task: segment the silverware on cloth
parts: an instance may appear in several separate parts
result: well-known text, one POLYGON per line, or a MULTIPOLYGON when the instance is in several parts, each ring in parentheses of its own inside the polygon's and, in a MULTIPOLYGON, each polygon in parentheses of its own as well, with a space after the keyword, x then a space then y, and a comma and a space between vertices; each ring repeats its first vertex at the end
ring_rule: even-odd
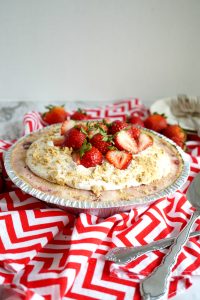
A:
MULTIPOLYGON (((131 247, 116 247, 111 249, 105 256, 106 260, 112 261, 118 264, 126 264, 137 258, 142 255, 155 250, 160 250, 170 246, 174 241, 176 237, 169 237, 171 238, 166 238, 156 241, 155 241, 143 246, 131 247)), ((200 231, 196 231, 189 234, 191 235, 188 237, 194 237, 200 235, 200 231)))
POLYGON ((181 251, 182 247, 187 241, 189 237, 189 234, 193 224, 200 215, 200 172, 192 182, 186 194, 188 200, 196 210, 193 213, 190 219, 187 224, 182 230, 177 237, 167 253, 159 266, 147 277, 141 282, 140 287, 140 291, 143 299, 148 300, 152 300, 159 299, 163 298, 166 294, 168 290, 169 282, 170 277, 173 266, 176 264, 177 258, 181 251))
POLYGON ((198 136, 200 136, 200 97, 189 97, 185 95, 178 95, 177 98, 172 100, 170 106, 171 111, 174 116, 178 118, 183 118, 191 120, 192 124, 193 124, 194 128, 197 132, 198 136))

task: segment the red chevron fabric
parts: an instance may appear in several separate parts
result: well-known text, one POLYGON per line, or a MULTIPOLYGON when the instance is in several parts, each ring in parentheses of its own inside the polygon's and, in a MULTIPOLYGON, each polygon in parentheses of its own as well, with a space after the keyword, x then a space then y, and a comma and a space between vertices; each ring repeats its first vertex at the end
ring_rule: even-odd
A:
MULTIPOLYGON (((24 193, 13 185, 8 178, 3 166, 3 161, 1 157, 1 166, 2 170, 0 204, 0 299, 19 300, 53 300, 84 299, 88 300, 101 299, 140 300, 139 285, 140 281, 151 272, 161 261, 167 250, 155 251, 142 256, 129 264, 120 267, 115 264, 105 260, 104 256, 110 248, 117 246, 137 246, 146 244, 154 240, 177 235, 189 219, 192 212, 191 206, 184 195, 190 183, 200 170, 200 141, 191 141, 187 144, 189 151, 188 157, 191 162, 191 170, 189 178, 183 187, 172 196, 164 199, 159 199, 148 207, 142 207, 104 219, 87 214, 82 214, 75 216, 65 211, 55 208, 48 207, 46 203, 24 193)), ((196 237, 190 239, 184 247, 173 270, 168 296, 171 297, 191 286, 193 276, 200 275, 200 239, 196 237)), ((149 112, 135 99, 108 106, 103 109, 91 110, 96 118, 107 116, 124 118, 126 113, 136 112, 144 117, 149 112)), ((39 113, 34 113, 33 122, 31 113, 24 118, 25 132, 43 127, 39 113)), ((2 152, 10 147, 10 142, 0 141, 0 145, 2 152)), ((200 230, 200 220, 197 220, 193 228, 200 230)))

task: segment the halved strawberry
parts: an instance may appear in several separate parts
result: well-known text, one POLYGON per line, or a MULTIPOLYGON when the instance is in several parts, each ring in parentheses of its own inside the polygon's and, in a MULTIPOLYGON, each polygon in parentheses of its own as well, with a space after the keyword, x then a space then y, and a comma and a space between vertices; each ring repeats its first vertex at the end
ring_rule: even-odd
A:
POLYGON ((150 135, 143 133, 141 133, 138 139, 138 148, 139 152, 143 151, 144 150, 153 144, 153 139, 150 135))
POLYGON ((130 127, 131 134, 134 139, 138 139, 139 136, 141 131, 137 126, 136 128, 133 124, 131 128, 130 127))
POLYGON ((78 165, 80 165, 80 156, 79 152, 73 152, 72 154, 72 158, 74 162, 78 165))
POLYGON ((65 135, 66 132, 73 127, 74 127, 75 123, 75 121, 71 120, 66 120, 62 123, 61 128, 61 135, 65 135))
POLYGON ((123 170, 127 168, 130 163, 132 159, 132 154, 129 152, 122 151, 116 150, 109 150, 106 154, 106 156, 105 156, 108 161, 117 168, 121 170, 123 170))
POLYGON ((122 130, 119 132, 117 134, 114 138, 115 146, 120 150, 125 150, 129 152, 131 152, 135 154, 138 153, 138 148, 137 143, 132 134, 132 130, 130 129, 126 130, 122 130))
POLYGON ((53 142, 54 146, 61 147, 63 147, 65 142, 65 137, 63 136, 58 136, 60 137, 55 137, 53 140, 53 142))

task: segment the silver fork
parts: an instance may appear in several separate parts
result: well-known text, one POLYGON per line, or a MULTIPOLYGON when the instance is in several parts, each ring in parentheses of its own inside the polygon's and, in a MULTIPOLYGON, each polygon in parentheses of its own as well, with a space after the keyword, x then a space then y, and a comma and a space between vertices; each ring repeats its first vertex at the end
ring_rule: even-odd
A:
POLYGON ((197 132, 197 135, 200 136, 200 126, 196 119, 195 120, 195 116, 200 118, 200 99, 196 98, 190 98, 185 95, 178 95, 177 99, 172 101, 171 106, 171 110, 174 115, 178 117, 183 117, 190 118, 191 122, 192 121, 195 128, 197 132))
MULTIPOLYGON (((159 250, 169 247, 174 241, 176 237, 169 237, 171 238, 166 238, 156 241, 150 243, 146 245, 133 247, 116 247, 109 250, 105 257, 107 260, 112 261, 120 265, 121 264, 126 264, 132 261, 142 255, 152 251, 159 250)), ((190 233, 190 237, 194 237, 200 235, 200 231, 197 231, 190 233)))

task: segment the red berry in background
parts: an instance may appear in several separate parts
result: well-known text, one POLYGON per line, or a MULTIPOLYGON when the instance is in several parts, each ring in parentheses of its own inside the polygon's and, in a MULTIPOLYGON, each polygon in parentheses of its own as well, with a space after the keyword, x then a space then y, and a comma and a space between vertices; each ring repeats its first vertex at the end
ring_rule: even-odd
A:
POLYGON ((49 105, 51 106, 45 107, 49 110, 43 114, 42 117, 45 122, 50 125, 52 124, 61 123, 65 121, 68 115, 68 114, 63 106, 55 106, 49 105))
POLYGON ((109 130, 109 134, 113 134, 113 135, 118 132, 127 127, 128 127, 128 124, 126 122, 118 120, 114 121, 110 124, 109 130))
POLYGON ((161 133, 167 137, 171 139, 176 143, 182 148, 186 147, 185 146, 185 143, 187 136, 185 132, 178 124, 173 124, 175 125, 168 125, 161 133))
POLYGON ((84 110, 80 109, 79 109, 73 113, 70 118, 73 120, 87 120, 91 118, 91 116, 87 114, 84 110))
POLYGON ((65 146, 71 148, 71 147, 76 150, 78 150, 83 144, 86 138, 86 135, 79 130, 75 128, 72 128, 68 130, 65 135, 65 146))
POLYGON ((99 165, 101 164, 103 160, 103 156, 101 152, 96 148, 92 146, 90 150, 86 151, 83 156, 82 156, 80 160, 80 164, 87 168, 92 167, 96 167, 94 166, 99 165))
POLYGON ((112 146, 111 142, 108 141, 108 137, 105 135, 104 137, 102 134, 98 133, 96 134, 91 138, 90 143, 96 148, 103 154, 104 154, 109 150, 109 146, 112 146))
POLYGON ((144 127, 144 123, 142 119, 140 118, 142 117, 136 116, 130 116, 128 119, 128 121, 129 123, 143 127, 144 127))
POLYGON ((153 130, 157 132, 160 132, 167 127, 167 121, 165 116, 160 114, 155 113, 155 114, 150 115, 145 121, 144 119, 144 124, 146 128, 153 130))

